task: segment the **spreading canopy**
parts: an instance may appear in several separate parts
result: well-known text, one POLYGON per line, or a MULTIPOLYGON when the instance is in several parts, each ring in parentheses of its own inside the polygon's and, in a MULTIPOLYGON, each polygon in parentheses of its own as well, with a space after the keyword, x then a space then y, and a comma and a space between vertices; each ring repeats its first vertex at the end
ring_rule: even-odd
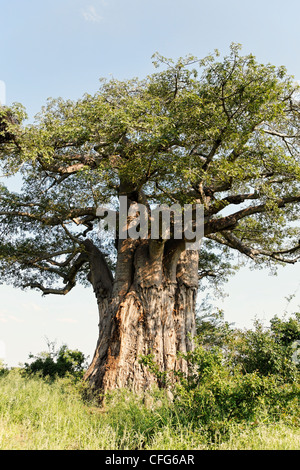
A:
POLYGON ((77 101, 50 99, 31 125, 26 123, 26 114, 21 105, 0 109, 0 157, 2 176, 21 175, 24 184, 20 193, 10 192, 3 183, 0 187, 0 219, 1 233, 0 258, 1 280, 21 287, 28 286, 37 288, 46 293, 67 293, 78 281, 85 282, 88 272, 87 242, 91 239, 103 254, 112 252, 98 237, 97 206, 118 207, 118 196, 125 195, 131 200, 149 205, 162 204, 203 204, 205 216, 203 255, 200 259, 200 276, 211 273, 207 263, 212 261, 207 251, 216 246, 235 249, 258 263, 268 260, 293 263, 299 258, 300 248, 298 221, 300 197, 300 172, 299 157, 300 115, 299 88, 283 67, 259 64, 253 55, 241 56, 238 45, 232 45, 229 55, 220 61, 217 53, 202 60, 189 56, 176 62, 156 55, 154 64, 163 68, 143 80, 101 80, 100 90, 93 96, 87 94, 77 101))

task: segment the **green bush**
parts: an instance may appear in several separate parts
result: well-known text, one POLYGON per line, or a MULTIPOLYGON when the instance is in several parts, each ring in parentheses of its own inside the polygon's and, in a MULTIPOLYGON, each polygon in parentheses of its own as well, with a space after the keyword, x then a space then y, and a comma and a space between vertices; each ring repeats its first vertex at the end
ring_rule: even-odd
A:
POLYGON ((30 363, 24 363, 24 370, 26 374, 39 374, 44 377, 48 377, 52 379, 56 377, 65 377, 66 375, 70 375, 77 379, 82 378, 86 364, 86 359, 83 353, 77 350, 70 350, 64 343, 56 352, 54 343, 48 343, 48 347, 49 351, 40 353, 37 356, 30 354, 29 358, 34 360, 30 363))
POLYGON ((250 373, 256 371, 262 376, 275 375, 287 382, 294 382, 298 376, 298 366, 292 361, 293 347, 293 342, 300 339, 300 325, 299 316, 295 319, 291 318, 286 321, 273 317, 270 328, 264 328, 261 322, 257 321, 254 324, 254 329, 241 333, 241 339, 236 351, 236 363, 240 364, 246 373, 250 373))
POLYGON ((224 439, 231 429, 238 424, 267 422, 272 423, 282 420, 294 425, 300 425, 299 405, 300 389, 298 367, 292 360, 292 342, 299 338, 298 334, 300 329, 299 317, 285 321, 274 318, 270 328, 264 328, 260 322, 255 322, 252 330, 241 331, 230 327, 218 313, 218 318, 206 318, 204 322, 199 322, 195 350, 180 355, 188 364, 188 374, 176 373, 174 382, 172 373, 164 374, 163 381, 157 365, 153 364, 153 357, 150 355, 142 359, 143 364, 149 367, 153 373, 157 373, 158 383, 171 389, 174 397, 172 408, 174 416, 174 423, 189 427, 193 432, 200 428, 206 436, 207 441, 212 442, 220 438, 224 439))
POLYGON ((179 382, 173 387, 174 401, 174 411, 180 422, 192 425, 193 429, 204 427, 208 439, 213 442, 220 434, 224 438, 233 424, 242 423, 253 423, 268 420, 272 422, 282 419, 286 416, 294 423, 300 423, 299 407, 300 387, 299 382, 288 383, 284 382, 281 377, 274 374, 264 375, 257 370, 245 373, 239 365, 230 365, 220 349, 214 348, 208 350, 199 344, 194 351, 184 355, 189 364, 189 374, 185 376, 179 376, 179 382))
POLYGON ((300 339, 300 313, 294 313, 294 317, 295 318, 291 317, 287 320, 279 319, 276 315, 271 321, 271 331, 274 336, 275 341, 280 344, 286 347, 290 346, 293 342, 300 339))
POLYGON ((4 375, 4 374, 8 373, 8 371, 7 367, 1 359, 0 360, 0 376, 4 375))
POLYGON ((266 376, 270 375, 275 375, 285 381, 292 382, 297 380, 299 371, 299 366, 292 359, 295 349, 295 344, 300 338, 300 313, 294 313, 289 319, 279 319, 276 315, 270 322, 270 326, 266 327, 259 321, 255 321, 252 329, 241 330, 232 328, 223 318, 222 312, 213 315, 199 318, 197 328, 197 338, 199 343, 206 349, 210 349, 216 346, 221 348, 223 356, 223 361, 227 360, 228 364, 239 365, 245 373, 257 372, 260 375, 266 376))

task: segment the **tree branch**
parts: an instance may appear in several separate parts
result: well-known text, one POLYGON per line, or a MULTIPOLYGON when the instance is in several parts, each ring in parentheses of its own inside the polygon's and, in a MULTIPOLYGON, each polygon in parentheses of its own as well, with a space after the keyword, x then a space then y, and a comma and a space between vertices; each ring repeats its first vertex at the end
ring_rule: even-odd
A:
POLYGON ((23 285, 23 288, 29 287, 33 289, 35 288, 41 290, 43 294, 43 296, 50 294, 65 295, 75 286, 75 284, 69 283, 63 288, 59 289, 51 288, 47 288, 42 285, 43 284, 37 283, 31 283, 23 285))
POLYGON ((76 276, 81 267, 85 264, 88 260, 86 253, 81 253, 75 261, 66 275, 64 275, 64 281, 66 285, 65 287, 58 289, 52 288, 48 288, 39 283, 29 283, 22 286, 25 288, 27 287, 40 289, 43 293, 43 295, 54 294, 62 295, 66 295, 76 284, 76 276))
MULTIPOLYGON (((214 220, 210 220, 205 224, 204 229, 205 236, 212 233, 219 232, 232 228, 242 219, 251 215, 261 213, 266 211, 267 205, 265 204, 260 204, 260 205, 248 207, 230 215, 214 220)), ((284 207, 288 204, 295 202, 300 202, 300 195, 295 196, 291 196, 285 197, 278 199, 275 202, 278 208, 284 207)))
MULTIPOLYGON (((42 214, 36 214, 29 211, 21 210, 0 210, 0 216, 5 216, 9 217, 11 216, 16 217, 27 218, 35 220, 50 226, 61 225, 67 220, 71 220, 75 219, 79 217, 89 216, 96 220, 96 207, 87 207, 83 208, 74 208, 64 213, 51 216, 45 216, 42 214)), ((28 204, 24 203, 19 205, 31 207, 34 206, 38 206, 38 204, 28 204)))
POLYGON ((104 296, 110 295, 112 290, 114 278, 106 260, 102 252, 95 245, 90 239, 82 241, 82 244, 85 248, 85 252, 89 261, 90 271, 89 280, 93 286, 96 297, 99 302, 104 296))
POLYGON ((294 247, 289 249, 276 251, 270 251, 262 249, 253 248, 247 245, 243 242, 231 232, 227 231, 222 231, 222 237, 215 234, 209 235, 208 238, 230 247, 231 248, 237 249, 240 253, 244 254, 253 260, 254 260, 259 256, 265 256, 280 262, 291 264, 295 264, 300 258, 300 254, 293 258, 289 258, 282 255, 293 254, 300 250, 300 243, 294 247))
POLYGON ((208 215, 210 216, 215 214, 219 212, 226 207, 231 204, 237 205, 247 200, 254 200, 259 198, 260 197, 258 193, 254 191, 254 193, 241 194, 235 195, 230 195, 222 199, 215 202, 208 211, 208 215))

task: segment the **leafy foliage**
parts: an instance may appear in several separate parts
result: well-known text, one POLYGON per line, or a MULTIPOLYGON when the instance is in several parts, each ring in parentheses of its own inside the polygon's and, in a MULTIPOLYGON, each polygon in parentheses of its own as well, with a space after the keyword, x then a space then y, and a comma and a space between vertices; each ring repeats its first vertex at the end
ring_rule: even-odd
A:
MULTIPOLYGON (((5 175, 20 175, 24 184, 19 194, 10 191, 2 184, 0 188, 0 224, 1 228, 0 259, 1 280, 20 287, 29 286, 50 293, 66 294, 79 282, 86 283, 87 261, 80 256, 84 250, 83 241, 88 235, 98 247, 96 207, 103 206, 118 209, 118 196, 123 193, 135 201, 143 201, 150 205, 202 203, 205 210, 205 231, 206 241, 202 263, 199 267, 200 275, 215 279, 224 279, 231 270, 231 261, 219 263, 210 255, 220 250, 227 258, 229 250, 235 250, 258 264, 295 262, 299 254, 299 229, 294 225, 298 218, 299 190, 299 113, 298 86, 283 67, 259 64, 253 55, 241 55, 239 45, 233 44, 228 55, 221 60, 217 52, 203 59, 190 56, 174 61, 155 54, 154 64, 161 69, 142 80, 135 79, 124 81, 101 79, 99 91, 93 96, 87 94, 76 101, 50 98, 32 124, 26 124, 26 113, 19 104, 0 111, 0 131, 3 135, 0 144, 0 165, 5 175), (212 265, 217 273, 217 278, 210 275, 212 265), (17 117, 14 121, 7 119, 12 115, 17 117)), ((114 262, 114 246, 106 247, 114 262)))
POLYGON ((287 321, 279 320, 276 316, 271 322, 270 330, 266 330, 260 322, 256 321, 254 330, 249 330, 241 334, 241 339, 238 351, 238 361, 242 366, 246 372, 258 371, 260 375, 265 376, 272 374, 282 378, 286 382, 293 382, 297 376, 297 366, 292 360, 293 350, 292 346, 294 339, 300 339, 299 330, 299 314, 297 318, 292 318, 287 321), (295 328, 291 331, 291 325, 295 328))
MULTIPOLYGON (((293 362, 291 345, 295 338, 299 338, 299 313, 286 320, 276 317, 272 319, 270 329, 264 328, 260 322, 255 322, 253 329, 242 331, 234 328, 223 320, 222 313, 218 313, 198 320, 198 334, 195 350, 180 355, 188 362, 188 374, 175 373, 176 382, 171 371, 162 385, 169 387, 174 396, 174 412, 180 422, 191 423, 196 427, 203 425, 209 439, 215 439, 220 435, 225 436, 233 423, 248 422, 258 422, 265 419, 277 420, 286 415, 294 424, 299 423, 299 401, 300 397, 299 366, 293 362)), ((155 364, 151 363, 151 356, 142 361, 155 371, 155 364)))
POLYGON ((77 379, 82 378, 86 364, 86 359, 83 353, 77 350, 70 350, 67 345, 63 345, 57 350, 55 350, 55 343, 48 343, 48 351, 42 352, 36 356, 31 354, 28 358, 33 360, 33 361, 24 365, 24 371, 28 374, 39 374, 44 377, 52 379, 56 377, 64 377, 69 375, 77 379))

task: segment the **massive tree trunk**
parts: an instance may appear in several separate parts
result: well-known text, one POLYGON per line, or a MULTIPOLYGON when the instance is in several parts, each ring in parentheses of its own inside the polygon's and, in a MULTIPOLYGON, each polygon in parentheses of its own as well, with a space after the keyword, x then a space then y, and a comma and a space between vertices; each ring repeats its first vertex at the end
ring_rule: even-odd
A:
POLYGON ((111 279, 101 257, 97 256, 97 249, 90 244, 89 249, 92 282, 99 306, 99 337, 93 359, 85 376, 86 380, 98 391, 105 392, 112 389, 126 387, 135 390, 145 390, 158 381, 157 377, 144 365, 140 361, 141 356, 151 354, 160 371, 186 370, 185 361, 177 355, 178 351, 184 353, 194 348, 192 338, 195 332, 195 307, 198 282, 198 252, 186 250, 183 242, 175 243, 171 240, 165 243, 153 240, 137 240, 127 239, 119 242, 117 266, 114 280, 111 279))

